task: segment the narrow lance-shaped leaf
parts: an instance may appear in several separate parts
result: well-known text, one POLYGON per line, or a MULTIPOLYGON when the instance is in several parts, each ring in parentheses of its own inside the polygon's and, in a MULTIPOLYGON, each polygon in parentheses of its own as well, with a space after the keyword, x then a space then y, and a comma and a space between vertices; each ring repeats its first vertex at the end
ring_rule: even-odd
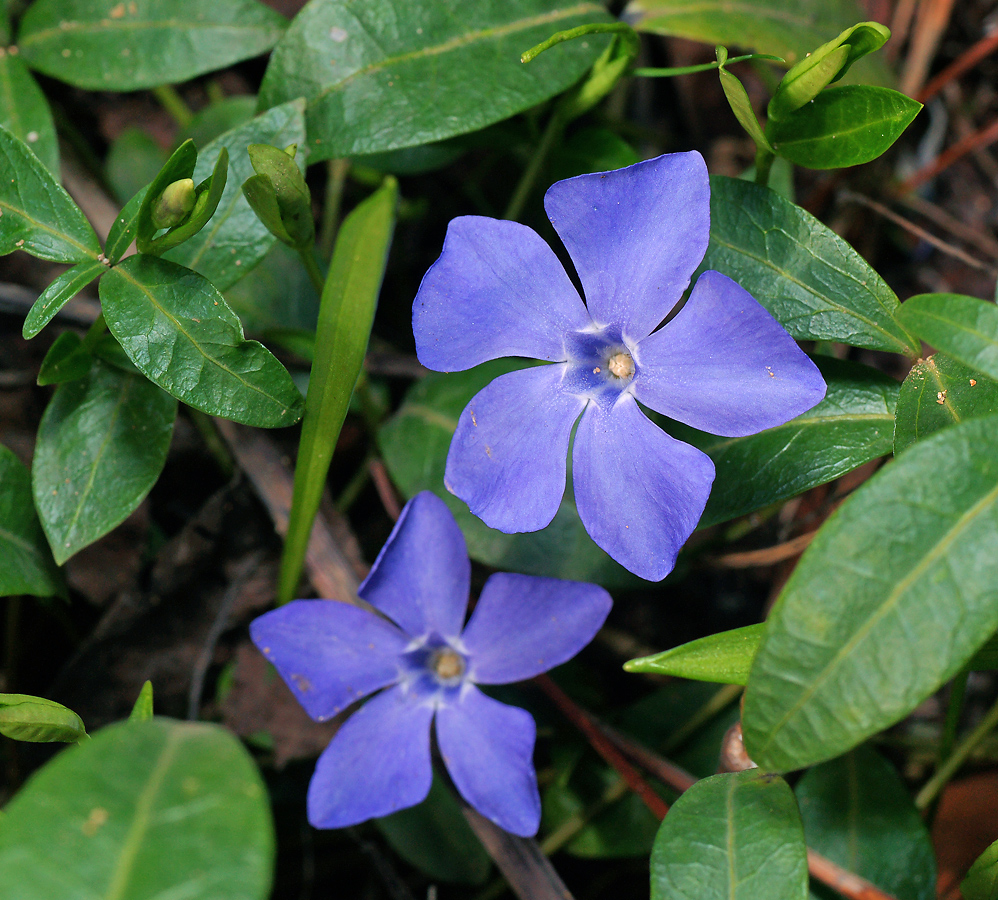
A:
POLYGON ((916 335, 939 350, 998 381, 998 308, 994 304, 963 295, 940 293, 919 295, 905 302, 898 315, 899 320, 916 335))
POLYGON ((247 424, 262 427, 279 427, 295 423, 301 416, 302 398, 286 369, 261 343, 245 340, 239 320, 216 289, 203 276, 163 259, 138 254, 113 267, 100 282, 100 296, 108 327, 137 368, 166 391, 196 409, 247 424))
POLYGON ((765 630, 765 623, 760 623, 707 636, 660 653, 631 660, 624 664, 624 669, 629 672, 651 673, 718 683, 743 685, 747 683, 750 667, 765 630))
POLYGON ((148 186, 138 191, 125 205, 112 224, 105 245, 104 255, 109 266, 115 265, 122 257, 137 237, 139 219, 142 211, 148 186))
POLYGON ((838 755, 903 717, 960 670, 998 626, 994 591, 998 570, 998 416, 989 416, 948 428, 908 449, 858 490, 827 521, 805 553, 768 618, 765 637, 752 666, 746 693, 743 722, 746 747, 757 764, 778 772, 801 768, 838 755))
POLYGON ((364 358, 393 234, 398 196, 397 180, 388 176, 381 188, 350 213, 341 226, 321 299, 316 338, 316 352, 311 372, 295 476, 294 490, 278 590, 279 603, 291 600, 297 587, 309 537, 321 497, 332 456, 364 358))
POLYGON ((40 422, 32 474, 35 504, 57 561, 61 563, 118 525, 136 508, 157 480, 166 458, 176 413, 176 401, 142 376, 128 374, 97 360, 87 377, 59 386, 40 422))
POLYGON ((146 680, 143 684, 129 717, 129 721, 145 721, 153 718, 153 689, 151 681, 146 680))
POLYGON ((77 333, 72 331, 65 331, 59 335, 50 347, 40 366, 37 382, 40 386, 63 383, 85 377, 89 372, 93 358, 91 353, 77 333))
POLYGON ((46 260, 65 263, 73 263, 97 259, 101 249, 96 235, 82 212, 52 175, 26 145, 5 128, 0 127, 0 256, 19 249, 46 260))
POLYGON ((83 721, 76 713, 61 704, 44 698, 19 694, 0 694, 0 733, 11 739, 28 742, 61 742, 74 743, 87 738, 83 721))
POLYGON ((711 176, 711 237, 701 269, 718 269, 745 287, 796 339, 827 340, 915 356, 918 351, 917 343, 895 319, 900 307, 896 295, 863 258, 833 231, 799 207, 769 189, 737 179, 711 176))
POLYGON ((261 54, 272 48, 284 32, 285 20, 257 0, 146 0, 139 2, 95 3, 90 0, 35 0, 24 15, 17 40, 21 51, 32 68, 81 88, 92 90, 130 91, 187 81, 197 76, 261 54))
POLYGON ((51 110, 43 92, 15 48, 0 47, 0 124, 25 143, 58 180, 59 176, 59 150, 51 110))
POLYGON ((964 900, 998 900, 998 841, 996 841, 975 861, 960 887, 964 900))
POLYGON ((92 281, 106 271, 106 265, 100 260, 89 260, 77 264, 57 277, 41 294, 28 312, 22 327, 22 334, 27 340, 35 337, 62 308, 67 303, 92 281))

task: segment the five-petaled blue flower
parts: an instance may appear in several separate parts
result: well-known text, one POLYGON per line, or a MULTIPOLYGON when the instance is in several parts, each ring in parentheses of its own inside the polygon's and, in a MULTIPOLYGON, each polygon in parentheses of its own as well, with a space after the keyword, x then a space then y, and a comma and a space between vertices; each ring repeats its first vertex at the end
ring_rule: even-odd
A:
POLYGON ((396 526, 358 593, 387 619, 368 610, 328 600, 297 601, 263 615, 251 624, 252 640, 274 665, 313 720, 327 720, 367 694, 387 687, 347 720, 319 759, 307 795, 308 820, 317 828, 339 828, 419 803, 427 796, 432 780, 430 726, 435 717, 438 748, 456 788, 478 812, 512 833, 528 836, 538 831, 540 803, 532 758, 536 727, 530 713, 487 697, 474 684, 503 684, 533 677, 571 658, 592 639, 610 611, 611 599, 604 589, 590 584, 501 573, 490 576, 467 626, 462 628, 469 594, 470 565, 463 537, 444 501, 425 491, 407 503, 396 526))
POLYGON ((473 398, 459 419, 447 459, 445 485, 488 525, 506 533, 539 530, 551 522, 564 494, 569 437, 578 420, 572 455, 575 500, 582 523, 596 543, 627 568, 650 581, 664 579, 702 514, 714 476, 714 465, 704 453, 665 434, 641 412, 638 403, 695 428, 725 436, 745 436, 783 423, 816 405, 826 393, 822 375, 776 320, 739 285, 716 271, 703 272, 684 307, 661 328, 655 329, 677 305, 705 253, 709 235, 709 182, 702 156, 693 152, 666 155, 615 171, 580 176, 553 184, 544 198, 546 212, 571 257, 585 293, 585 305, 553 251, 533 230, 518 223, 468 215, 451 221, 441 256, 425 275, 412 309, 418 359, 434 371, 459 371, 499 357, 520 356, 556 363, 501 375, 473 398))

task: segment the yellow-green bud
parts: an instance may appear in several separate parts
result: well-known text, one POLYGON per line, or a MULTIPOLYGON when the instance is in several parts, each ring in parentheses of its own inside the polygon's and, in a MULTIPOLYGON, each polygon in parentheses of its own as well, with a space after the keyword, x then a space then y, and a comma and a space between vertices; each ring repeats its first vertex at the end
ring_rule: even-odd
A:
POLYGON ((195 206, 196 194, 194 180, 186 177, 168 185, 153 205, 151 213, 152 222, 157 229, 170 228, 182 222, 195 206))

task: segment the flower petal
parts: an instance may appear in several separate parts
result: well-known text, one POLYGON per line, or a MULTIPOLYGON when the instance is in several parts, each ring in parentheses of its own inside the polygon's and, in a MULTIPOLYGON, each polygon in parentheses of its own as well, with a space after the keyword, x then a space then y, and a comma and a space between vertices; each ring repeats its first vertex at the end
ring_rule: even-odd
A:
POLYGON ((413 637, 435 632, 442 637, 457 637, 461 631, 468 602, 470 585, 470 563, 463 535, 445 503, 431 492, 423 491, 409 501, 366 578, 358 590, 358 594, 392 619, 413 637))
POLYGON ((526 837, 536 834, 540 819, 540 802, 533 760, 533 751, 536 733, 534 719, 524 710, 496 701, 469 684, 462 692, 460 700, 455 703, 441 706, 437 711, 436 728, 438 745, 453 782, 466 801, 484 816, 511 833, 526 837))
POLYGON ((592 584, 497 572, 488 579, 462 638, 470 660, 470 676, 476 683, 501 684, 531 678, 570 659, 590 642, 605 620, 612 605, 612 599, 604 589, 592 584))
POLYGON ((582 523, 594 541, 623 566, 643 578, 654 582, 662 579, 673 569, 678 551, 696 527, 707 500, 714 475, 713 462, 700 451, 667 435, 642 413, 633 398, 625 394, 608 410, 591 403, 577 428, 573 452, 573 471, 576 503, 582 523))
POLYGON ((420 802, 427 796, 431 784, 430 725, 433 714, 433 705, 411 701, 401 687, 394 687, 376 696, 346 721, 318 760, 307 794, 307 819, 315 828, 340 828, 385 815, 420 802))
POLYGON ((709 184, 706 166, 699 153, 673 153, 610 172, 583 175, 555 183, 546 193, 544 203, 548 216, 568 250, 581 280, 590 317, 600 326, 617 326, 627 341, 636 342, 650 333, 679 301, 706 250, 709 236, 709 184))
POLYGON ((780 324, 743 288, 723 274, 709 270, 701 275, 684 307, 673 320, 638 344, 639 364, 633 387, 636 397, 652 409, 698 429, 725 436, 742 436, 780 425, 816 405, 825 395, 826 385, 818 369, 780 324))
POLYGON ((395 682, 399 676, 399 657, 409 642, 408 636, 373 613, 345 603, 328 600, 297 600, 258 617, 250 625, 251 640, 274 665, 297 699, 313 719, 324 722, 363 696, 395 682))
POLYGON ((566 368, 561 364, 517 370, 497 378, 476 395, 462 412, 449 449, 444 480, 448 489, 469 505, 471 511, 491 527, 506 533, 536 531, 548 525, 556 513, 564 493, 569 439, 574 424, 587 400, 564 392, 561 382, 566 368))
POLYGON ((584 330, 592 324, 586 309, 557 257, 543 239, 530 228, 514 222, 467 215, 451 221, 441 255, 424 276, 413 305, 413 328, 419 361, 434 371, 460 371, 491 359, 513 355, 559 362, 566 359, 562 339, 567 331, 584 330))

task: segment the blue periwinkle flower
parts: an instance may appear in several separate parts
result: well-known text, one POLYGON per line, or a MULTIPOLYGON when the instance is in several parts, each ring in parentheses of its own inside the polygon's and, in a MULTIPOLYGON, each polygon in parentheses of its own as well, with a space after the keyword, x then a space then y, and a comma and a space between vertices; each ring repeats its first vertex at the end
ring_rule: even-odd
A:
POLYGON ((540 803, 533 761, 535 723, 528 712, 491 699, 474 685, 504 684, 533 677, 571 658, 591 640, 611 609, 611 598, 602 588, 589 584, 501 573, 489 577, 469 622, 464 625, 470 582, 470 565, 462 533, 442 500, 425 491, 408 503, 358 594, 382 614, 329 600, 299 600, 269 612, 251 623, 251 636, 313 719, 325 721, 368 694, 381 690, 345 722, 319 759, 307 795, 308 820, 317 828, 341 828, 421 802, 427 796, 432 780, 430 730, 434 719, 438 748, 454 784, 465 799, 483 815, 513 834, 532 836, 539 826, 540 803))
POLYGON ((572 431, 576 429, 572 453, 574 493, 580 519, 595 542, 622 565, 650 581, 665 578, 704 510, 715 470, 706 454, 667 435, 643 414, 638 403, 693 427, 723 436, 745 436, 783 423, 816 405, 826 393, 820 372, 776 320, 739 285, 716 271, 703 272, 683 307, 663 327, 657 327, 679 303, 706 250, 709 236, 709 182, 702 156, 693 152, 665 155, 615 171, 578 176, 554 184, 543 198, 547 214, 569 253, 586 295, 584 303, 552 250, 532 229, 514 222, 467 215, 451 221, 441 255, 425 275, 412 308, 418 359, 434 371, 460 371, 499 357, 524 357, 551 362, 497 377, 470 401, 459 420, 447 458, 445 485, 489 526, 507 533, 539 530, 550 523, 561 501, 566 481, 566 458, 572 431))

